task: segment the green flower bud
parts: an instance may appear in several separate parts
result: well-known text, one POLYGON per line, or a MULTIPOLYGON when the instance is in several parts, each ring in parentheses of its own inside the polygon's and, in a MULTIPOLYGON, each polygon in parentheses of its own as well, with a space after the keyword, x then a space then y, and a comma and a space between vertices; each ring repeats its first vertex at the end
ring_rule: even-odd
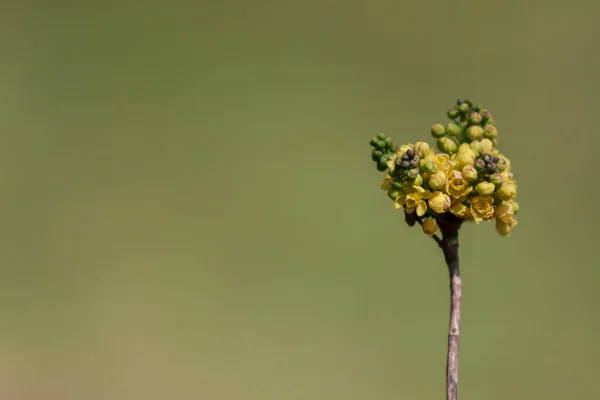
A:
POLYGON ((494 147, 492 141, 486 138, 480 141, 482 146, 483 152, 486 153, 490 153, 493 149, 494 147))
POLYGON ((457 118, 460 112, 459 112, 458 108, 454 108, 447 111, 447 115, 450 119, 454 119, 457 118))
POLYGON ((385 139, 385 143, 387 148, 390 149, 392 149, 393 145, 393 139, 388 137, 388 138, 385 139))
POLYGON ((496 189, 495 185, 489 182, 481 182, 476 186, 476 190, 480 195, 485 196, 491 195, 495 190, 496 189))
POLYGON ((431 173, 435 172, 437 169, 437 168, 436 164, 430 161, 427 161, 423 166, 422 168, 424 172, 431 173))
POLYGON ((385 150, 386 148, 386 142, 383 140, 379 140, 377 144, 377 148, 379 148, 381 150, 385 150))
POLYGON ((506 159, 499 157, 498 161, 496 164, 497 167, 500 172, 503 172, 507 169, 508 165, 506 159))
POLYGON ((381 151, 375 150, 372 153, 372 158, 375 162, 379 161, 383 154, 381 151))
POLYGON ((486 109, 484 109, 480 111, 480 116, 481 114, 484 123, 489 120, 492 116, 490 111, 486 109))
POLYGON ((465 103, 464 103, 459 106, 459 109, 462 114, 466 114, 469 110, 470 108, 469 104, 465 103))
POLYGON ((477 112, 474 111, 470 113, 468 119, 469 124, 475 125, 479 125, 482 121, 482 116, 477 112))
POLYGON ((386 139, 386 135, 384 133, 380 133, 378 136, 379 141, 380 140, 384 140, 386 139))
POLYGON ((459 126, 454 123, 451 122, 447 124, 446 130, 449 136, 456 136, 458 135, 460 130, 459 126))
POLYGON ((503 182, 503 178, 501 174, 499 173, 493 173, 488 178, 491 183, 497 186, 500 186, 503 182))
POLYGON ((388 196, 394 201, 401 195, 400 191, 392 189, 387 192, 388 196))
POLYGON ((469 165, 465 165, 462 170, 462 177, 468 181, 472 181, 477 180, 478 176, 478 173, 474 166, 469 165))
POLYGON ((379 161, 377 165, 377 170, 382 172, 387 170, 387 164, 385 162, 379 161))
POLYGON ((445 134, 445 129, 443 125, 439 124, 434 124, 431 129, 432 136, 436 138, 439 138, 444 136, 445 134))
POLYGON ((373 137, 373 139, 372 137, 369 143, 371 146, 376 147, 378 145, 379 139, 377 137, 373 137))
POLYGON ((474 125, 470 126, 469 126, 466 132, 466 133, 467 138, 471 141, 476 140, 482 139, 481 138, 483 134, 483 130, 480 126, 474 125))
POLYGON ((471 142, 470 147, 477 155, 478 156, 480 156, 483 152, 483 148, 481 144, 478 140, 475 140, 471 142))
POLYGON ((438 149, 447 154, 451 155, 457 152, 458 148, 457 144, 452 139, 448 138, 440 138, 437 142, 438 149))
POLYGON ((495 139, 496 138, 498 134, 497 129, 494 125, 486 125, 483 130, 483 134, 485 138, 491 139, 495 139))
POLYGON ((413 180, 417 178, 418 175, 419 177, 419 169, 417 168, 413 168, 408 171, 407 174, 408 179, 413 180))
POLYGON ((397 177, 395 177, 391 179, 390 183, 393 188, 400 189, 403 185, 401 178, 397 177))
POLYGON ((485 169, 486 167, 485 161, 481 159, 477 159, 474 164, 474 167, 479 171, 481 171, 485 169))
POLYGON ((494 125, 495 123, 494 119, 490 116, 490 118, 486 120, 485 125, 494 125))
POLYGON ((474 111, 480 113, 482 109, 483 108, 479 105, 473 105, 472 108, 474 111))

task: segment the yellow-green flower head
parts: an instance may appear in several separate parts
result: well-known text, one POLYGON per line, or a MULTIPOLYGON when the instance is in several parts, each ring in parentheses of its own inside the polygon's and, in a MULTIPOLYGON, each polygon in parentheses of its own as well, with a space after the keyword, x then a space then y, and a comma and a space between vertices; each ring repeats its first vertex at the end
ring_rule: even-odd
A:
POLYGON ((480 142, 482 146, 483 153, 490 153, 492 152, 494 147, 492 141, 486 138, 485 138, 480 141, 480 142))
POLYGON ((473 125, 468 128, 467 127, 466 135, 469 140, 472 141, 481 139, 483 135, 483 130, 480 126, 476 125, 473 125))
POLYGON ((420 158, 423 159, 427 156, 430 150, 429 144, 425 142, 420 141, 415 143, 414 148, 415 151, 420 158))
POLYGON ((473 187, 469 185, 468 180, 464 179, 461 172, 453 170, 448 173, 448 180, 446 184, 446 192, 455 199, 459 198, 468 194, 472 191, 473 187))
POLYGON ((433 236, 436 232, 438 228, 437 221, 433 218, 427 218, 423 220, 423 231, 429 236, 433 236))
POLYGON ((475 152, 477 156, 481 156, 481 155, 483 152, 483 148, 481 144, 478 140, 475 140, 470 143, 470 148, 475 152))
POLYGON ((470 210, 473 218, 477 224, 478 224, 484 220, 491 220, 494 214, 494 209, 493 205, 494 201, 491 196, 485 196, 482 195, 474 197, 470 200, 470 210))
POLYGON ((492 140, 496 138, 498 134, 497 129, 494 125, 486 125, 483 130, 483 135, 484 137, 492 140))
POLYGON ((447 179, 446 173, 442 171, 438 171, 430 175, 429 181, 429 185, 432 189, 436 190, 440 190, 444 189, 446 185, 447 179))
POLYGON ((457 152, 458 147, 455 141, 451 139, 446 137, 442 137, 437 140, 437 145, 438 149, 447 154, 453 154, 457 152))
POLYGON ((449 210, 451 213, 458 217, 462 219, 467 219, 471 218, 471 215, 469 207, 468 207, 463 204, 464 198, 460 198, 462 199, 457 199, 452 205, 449 210))
POLYGON ((458 164, 462 166, 469 165, 474 165, 475 161, 477 157, 476 153, 469 147, 465 147, 463 151, 458 153, 456 160, 458 164))
POLYGON ((436 165, 436 166, 439 171, 448 172, 453 168, 453 166, 449 156, 446 154, 437 154, 433 160, 433 161, 436 165))
POLYGON ((477 171, 473 166, 469 165, 465 165, 462 169, 462 177, 468 181, 472 181, 477 180, 478 176, 478 172, 477 171))
POLYGON ((512 181, 506 181, 508 182, 503 182, 499 189, 497 193, 499 198, 504 201, 508 201, 513 199, 516 197, 517 193, 517 188, 514 182, 512 181))
POLYGON ((489 182, 484 182, 479 183, 476 187, 476 190, 479 195, 484 196, 489 196, 494 193, 494 192, 496 188, 494 184, 489 182))
POLYGON ((440 191, 435 191, 428 200, 428 204, 431 209, 435 212, 439 214, 443 213, 449 209, 451 205, 451 201, 450 197, 446 194, 440 191))

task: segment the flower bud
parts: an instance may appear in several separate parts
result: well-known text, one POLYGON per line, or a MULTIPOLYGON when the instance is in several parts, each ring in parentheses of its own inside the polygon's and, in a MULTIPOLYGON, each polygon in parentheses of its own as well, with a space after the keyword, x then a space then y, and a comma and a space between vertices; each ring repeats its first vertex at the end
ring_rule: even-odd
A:
POLYGON ((483 148, 481 144, 478 140, 475 140, 470 143, 470 147, 479 157, 483 152, 483 148))
POLYGON ((388 137, 383 133, 379 133, 378 138, 380 140, 384 140, 388 137))
POLYGON ((400 195, 401 194, 400 191, 392 189, 387 192, 388 196, 389 197, 393 200, 395 201, 400 195))
POLYGON ((493 139, 492 138, 492 143, 494 147, 497 147, 498 146, 498 142, 497 138, 493 139))
POLYGON ((491 162, 487 164, 486 169, 489 171, 487 172, 493 173, 498 172, 497 169, 496 164, 495 164, 492 162, 491 162))
POLYGON ((423 232, 425 233, 429 236, 433 236, 436 232, 438 228, 437 221, 433 218, 425 218, 423 221, 423 232))
POLYGON ((465 102, 459 105, 459 110, 462 114, 466 114, 469 110, 470 109, 470 105, 465 102))
POLYGON ((469 126, 466 132, 467 137, 470 141, 482 139, 481 138, 483 134, 483 131, 481 127, 476 125, 471 125, 473 126, 469 126))
POLYGON ((519 205, 516 201, 512 200, 508 201, 508 202, 512 207, 515 213, 516 214, 519 210, 519 205))
POLYGON ((387 148, 390 149, 392 149, 393 145, 393 139, 388 137, 388 138, 385 139, 385 143, 387 148))
POLYGON ((494 125, 486 125, 483 130, 483 136, 486 138, 490 139, 494 139, 496 138, 498 134, 497 129, 494 125))
POLYGON ((432 173, 436 171, 437 170, 437 166, 431 161, 427 161, 422 167, 423 171, 428 173, 432 173))
POLYGON ((492 194, 495 190, 495 185, 489 182, 481 182, 476 186, 476 190, 480 195, 484 196, 488 196, 492 194))
POLYGON ((515 184, 514 183, 509 181, 510 182, 506 182, 502 183, 502 184, 498 190, 498 196, 501 200, 506 201, 512 200, 512 199, 516 197, 517 193, 517 189, 515 184))
POLYGON ((482 109, 483 108, 479 105, 473 104, 472 107, 472 109, 476 112, 480 113, 482 109))
POLYGON ((490 119, 491 117, 492 116, 490 111, 486 109, 484 109, 480 111, 480 115, 482 116, 482 119, 484 123, 490 119))
POLYGON ((474 165, 475 161, 477 157, 474 151, 469 147, 470 148, 466 148, 463 152, 458 153, 456 160, 460 165, 474 165))
POLYGON ((479 125, 482 121, 482 116, 477 112, 474 111, 470 113, 468 119, 469 124, 475 125, 479 125))
POLYGON ((369 142, 371 146, 376 147, 378 145, 379 139, 376 137, 372 137, 374 138, 371 138, 370 142, 369 142))
POLYGON ((406 151, 407 156, 408 154, 409 160, 412 160, 415 156, 415 151, 411 148, 406 151))
POLYGON ((511 232, 511 228, 509 224, 505 222, 498 220, 496 220, 496 229, 499 234, 504 237, 506 237, 510 236, 511 232))
POLYGON ((416 142, 414 149, 419 157, 424 158, 428 153, 430 149, 428 143, 420 141, 422 142, 416 142))
POLYGON ((495 123, 494 119, 490 115, 490 117, 485 123, 486 127, 488 125, 494 125, 495 123))
POLYGON ((415 186, 419 186, 423 184, 423 177, 419 174, 415 180, 414 179, 413 185, 415 186))
POLYGON ((447 154, 453 154, 457 151, 458 147, 456 143, 452 139, 448 138, 439 138, 437 142, 438 149, 447 154))
POLYGON ((444 136, 446 132, 444 126, 440 124, 434 124, 431 129, 432 136, 436 138, 439 138, 444 136))
POLYGON ((382 151, 374 150, 372 152, 372 160, 376 162, 380 160, 383 155, 382 151))
POLYGON ((455 124, 455 123, 449 122, 446 128, 446 131, 449 136, 456 136, 458 135, 460 130, 458 125, 455 124))
POLYGON ((459 112, 458 108, 454 108, 449 110, 448 109, 447 114, 448 118, 453 119, 457 118, 459 114, 459 112))
POLYGON ((477 179, 478 177, 478 173, 474 166, 469 165, 465 165, 462 170, 462 175, 465 180, 469 181, 473 181, 477 179))
POLYGON ((503 182, 504 180, 501 174, 499 173, 492 173, 488 178, 491 183, 497 186, 500 186, 503 182))
POLYGON ((485 169, 486 165, 483 159, 477 159, 474 164, 474 167, 478 170, 480 171, 485 169))
POLYGON ((439 171, 432 174, 431 175, 429 179, 429 184, 432 189, 439 190, 443 189, 445 186, 447 181, 447 177, 445 173, 443 171, 439 171))
POLYGON ((418 156, 414 158, 409 162, 410 167, 413 168, 417 168, 419 165, 419 159, 417 158, 418 156))
POLYGON ((494 146, 493 145, 492 141, 486 138, 485 138, 480 141, 484 153, 490 153, 493 149, 494 146))
POLYGON ((377 144, 377 148, 383 151, 386 149, 386 144, 384 140, 379 140, 377 144))
POLYGON ((408 171, 407 174, 408 179, 413 180, 415 180, 419 175, 419 171, 417 168, 413 168, 408 171))
POLYGON ((409 168, 410 166, 410 161, 406 160, 402 160, 400 165, 401 165, 402 168, 409 168))
POLYGON ((388 168, 386 162, 383 162, 380 160, 377 165, 377 170, 381 172, 385 171, 388 168))
POLYGON ((397 177, 395 177, 390 180, 390 184, 393 188, 400 189, 403 185, 401 178, 397 177))

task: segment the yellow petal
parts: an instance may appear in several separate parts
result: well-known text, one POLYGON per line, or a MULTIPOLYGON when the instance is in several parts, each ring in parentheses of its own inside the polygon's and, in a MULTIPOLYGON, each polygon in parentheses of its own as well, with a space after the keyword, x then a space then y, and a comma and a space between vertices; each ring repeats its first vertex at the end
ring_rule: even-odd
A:
POLYGON ((425 201, 421 200, 418 204, 416 210, 417 216, 421 217, 422 216, 424 215, 427 209, 427 205, 425 201))

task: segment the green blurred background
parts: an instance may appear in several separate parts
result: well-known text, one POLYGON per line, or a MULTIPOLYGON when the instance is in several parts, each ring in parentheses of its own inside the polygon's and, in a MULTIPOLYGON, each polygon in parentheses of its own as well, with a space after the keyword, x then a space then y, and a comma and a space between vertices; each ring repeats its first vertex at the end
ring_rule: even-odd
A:
POLYGON ((599 66, 599 6, 593 2, 391 1, 298 1, 165 2, 3 1, 0 17, 0 399, 198 399, 215 400, 378 399, 441 399, 443 395, 448 309, 448 282, 441 252, 418 228, 409 229, 379 186, 381 177, 370 160, 368 139, 383 131, 400 142, 431 141, 429 129, 460 96, 470 98, 490 109, 497 122, 501 150, 511 158, 519 187, 520 223, 510 238, 502 239, 491 224, 464 226, 461 243, 464 295, 460 374, 460 399, 597 399, 600 263, 595 253, 600 181, 597 173, 599 66))

